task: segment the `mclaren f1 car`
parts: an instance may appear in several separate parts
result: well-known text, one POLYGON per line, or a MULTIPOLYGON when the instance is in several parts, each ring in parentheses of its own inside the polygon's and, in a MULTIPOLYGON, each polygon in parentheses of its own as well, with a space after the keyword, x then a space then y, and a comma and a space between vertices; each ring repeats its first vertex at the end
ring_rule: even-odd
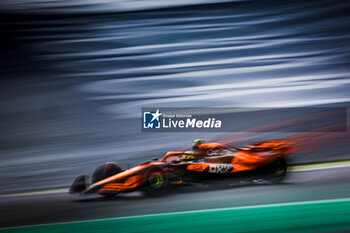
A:
POLYGON ((176 151, 166 153, 164 157, 147 162, 135 167, 126 170, 122 170, 117 163, 109 162, 97 168, 92 176, 92 183, 88 185, 86 176, 80 176, 75 179, 69 190, 70 193, 77 193, 84 194, 97 193, 106 196, 113 196, 120 193, 141 190, 147 194, 159 194, 163 193, 170 187, 189 184, 210 182, 214 183, 221 180, 229 180, 238 177, 249 175, 255 177, 259 177, 269 182, 281 182, 285 177, 287 173, 287 167, 286 156, 291 152, 291 147, 286 140, 274 140, 257 142, 248 146, 238 148, 228 146, 223 143, 207 143, 202 139, 196 139, 191 151, 176 151))

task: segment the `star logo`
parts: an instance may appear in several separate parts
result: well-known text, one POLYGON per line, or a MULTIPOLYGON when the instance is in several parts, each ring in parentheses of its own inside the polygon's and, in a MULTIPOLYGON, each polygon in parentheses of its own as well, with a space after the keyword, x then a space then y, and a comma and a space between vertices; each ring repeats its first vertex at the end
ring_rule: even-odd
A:
POLYGON ((161 118, 162 114, 158 108, 156 111, 143 111, 143 128, 146 129, 157 129, 161 128, 161 118))
POLYGON ((159 121, 159 116, 160 116, 163 114, 159 112, 159 109, 156 109, 158 110, 154 113, 151 113, 151 114, 153 117, 151 121, 152 122, 155 120, 159 121))

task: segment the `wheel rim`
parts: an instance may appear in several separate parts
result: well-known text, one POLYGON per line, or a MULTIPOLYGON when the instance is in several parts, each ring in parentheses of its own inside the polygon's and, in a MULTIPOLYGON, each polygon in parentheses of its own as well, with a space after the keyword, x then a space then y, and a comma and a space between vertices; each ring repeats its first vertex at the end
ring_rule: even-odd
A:
POLYGON ((149 182, 152 188, 158 189, 158 188, 162 187, 165 181, 163 176, 162 175, 158 173, 155 173, 150 176, 149 182))
POLYGON ((282 176, 286 173, 286 169, 285 166, 284 166, 280 163, 276 164, 278 165, 273 169, 273 174, 277 176, 282 176))

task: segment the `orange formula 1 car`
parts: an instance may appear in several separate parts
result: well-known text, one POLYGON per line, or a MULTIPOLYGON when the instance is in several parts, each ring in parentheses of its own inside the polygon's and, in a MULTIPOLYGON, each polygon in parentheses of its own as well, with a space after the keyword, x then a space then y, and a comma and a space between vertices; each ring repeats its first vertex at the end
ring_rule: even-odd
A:
POLYGON ((281 182, 284 178, 287 172, 287 165, 285 157, 291 150, 291 146, 287 144, 287 140, 274 140, 255 143, 249 146, 240 148, 230 147, 221 143, 205 143, 203 139, 196 139, 191 151, 168 152, 163 158, 144 163, 138 166, 123 171, 116 163, 108 163, 97 168, 93 174, 91 186, 86 184, 86 176, 78 176, 70 188, 70 193, 79 193, 83 194, 96 193, 106 196, 113 196, 119 193, 138 190, 142 190, 147 194, 160 194, 172 186, 199 183, 213 183, 223 181, 231 180, 235 177, 250 175, 269 182, 281 182))

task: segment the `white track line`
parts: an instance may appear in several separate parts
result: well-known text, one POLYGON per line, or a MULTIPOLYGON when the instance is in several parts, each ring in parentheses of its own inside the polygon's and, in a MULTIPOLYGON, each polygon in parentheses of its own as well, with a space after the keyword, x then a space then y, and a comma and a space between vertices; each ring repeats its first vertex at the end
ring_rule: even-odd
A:
POLYGON ((283 206, 304 205, 315 204, 330 203, 345 202, 350 201, 350 197, 345 198, 328 199, 320 200, 306 201, 292 202, 280 203, 270 204, 254 205, 235 207, 218 208, 208 209, 197 210, 185 211, 171 212, 152 214, 139 215, 131 216, 119 217, 109 218, 97 219, 78 221, 72 221, 53 223, 45 224, 41 224, 22 226, 16 227, 0 228, 0 230, 13 229, 25 228, 32 227, 51 226, 53 225, 74 224, 103 221, 120 220, 138 218, 142 218, 162 216, 172 215, 187 214, 199 213, 212 212, 224 211, 237 210, 247 209, 262 208, 279 207, 283 206))
POLYGON ((291 171, 292 172, 306 171, 310 171, 323 170, 328 169, 341 168, 350 167, 350 164, 346 164, 342 165, 338 165, 323 167, 307 168, 301 169, 303 168, 299 169, 293 170, 293 167, 291 171))

